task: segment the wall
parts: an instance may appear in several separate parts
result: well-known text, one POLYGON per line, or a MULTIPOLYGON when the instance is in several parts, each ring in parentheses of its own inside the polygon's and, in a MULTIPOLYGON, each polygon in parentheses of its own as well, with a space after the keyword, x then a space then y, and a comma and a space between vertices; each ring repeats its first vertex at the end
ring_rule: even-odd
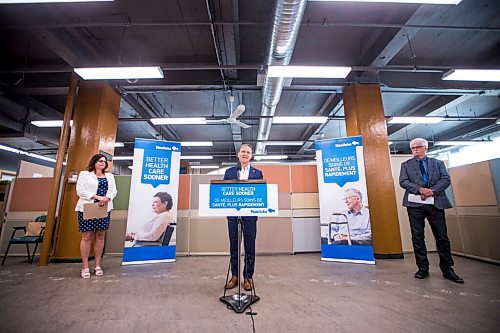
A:
MULTIPOLYGON (((500 159, 473 164, 449 169, 453 185, 448 190, 450 199, 457 206, 446 211, 448 231, 454 253, 492 261, 500 262, 500 247, 496 244, 500 233, 500 159)), ((279 198, 279 217, 261 218, 258 225, 257 253, 283 253, 314 252, 320 250, 319 206, 317 182, 315 165, 258 165, 269 183, 278 184, 279 198)), ((221 179, 221 175, 180 175, 177 232, 177 255, 212 254, 228 254, 227 225, 225 218, 207 218, 198 216, 198 186, 209 182, 213 179, 221 179)), ((25 200, 30 192, 43 193, 50 190, 50 182, 43 178, 36 179, 20 179, 13 182, 12 198, 0 241, 0 253, 4 252, 7 240, 14 225, 22 225, 46 211, 44 204, 39 202, 44 196, 29 201, 25 200), (33 191, 36 186, 39 190, 33 191)), ((130 183, 130 176, 116 176, 118 195, 115 200, 115 209, 112 213, 112 223, 106 239, 106 253, 122 253, 126 224, 130 183)), ((400 187, 398 181, 401 163, 412 156, 393 156, 391 160, 403 248, 404 252, 412 252, 411 236, 406 210, 401 204, 404 192, 400 187)), ((431 252, 436 250, 431 231, 427 226, 426 231, 427 247, 431 252)), ((24 248, 11 249, 11 254, 24 253, 24 248)), ((77 229, 77 221, 64 221, 73 224, 77 229)))
POLYGON ((53 177, 53 167, 46 166, 26 161, 20 161, 18 174, 16 178, 32 178, 49 177, 53 177))
POLYGON ((498 246, 498 240, 500 233, 500 159, 496 159, 457 167, 449 169, 454 197, 455 208, 447 211, 447 224, 453 252, 462 255, 494 262, 500 263, 500 246, 498 246))

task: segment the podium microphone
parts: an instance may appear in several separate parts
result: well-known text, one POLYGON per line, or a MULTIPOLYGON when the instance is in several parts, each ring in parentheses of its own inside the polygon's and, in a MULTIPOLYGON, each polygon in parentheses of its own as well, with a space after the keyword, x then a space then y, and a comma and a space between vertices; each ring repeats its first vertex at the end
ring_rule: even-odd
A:
POLYGON ((238 160, 236 167, 237 171, 237 179, 239 180, 241 170, 242 170, 241 164, 238 160))

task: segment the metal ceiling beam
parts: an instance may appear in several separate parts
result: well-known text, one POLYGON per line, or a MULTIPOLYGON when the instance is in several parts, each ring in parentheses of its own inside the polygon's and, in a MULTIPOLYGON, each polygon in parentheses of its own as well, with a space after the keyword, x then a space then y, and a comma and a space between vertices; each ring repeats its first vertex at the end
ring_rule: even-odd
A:
MULTIPOLYGON (((217 26, 264 26, 271 25, 273 22, 257 21, 242 21, 237 21, 166 21, 144 22, 78 22, 70 23, 38 24, 8 25, 0 26, 0 31, 19 30, 46 29, 79 28, 93 28, 97 27, 106 28, 110 28, 115 27, 119 28, 130 27, 166 27, 189 26, 208 26, 212 25, 217 26)), ((424 24, 408 24, 386 23, 366 23, 344 22, 330 22, 326 21, 309 21, 300 23, 301 26, 325 28, 325 27, 354 28, 387 28, 396 29, 411 28, 418 29, 441 30, 475 31, 500 32, 500 27, 482 26, 439 25, 433 24, 428 25, 424 24)))
POLYGON ((452 129, 439 135, 434 141, 451 140, 456 140, 460 139, 465 140, 469 140, 477 138, 496 132, 500 131, 500 124, 497 124, 495 118, 500 118, 500 109, 497 109, 491 112, 490 112, 483 117, 479 120, 475 122, 470 122, 463 126, 457 129, 452 129), (484 119, 487 117, 491 117, 493 119, 484 119))
MULTIPOLYGON (((404 48, 419 30, 419 28, 404 24, 391 40, 377 56, 375 56, 369 67, 382 67, 387 66, 394 57, 397 54, 404 48)), ((406 23, 417 22, 433 22, 437 18, 446 14, 450 10, 449 6, 437 6, 420 6, 408 20, 406 23)), ((412 64, 411 59, 409 59, 409 63, 412 64)))
MULTIPOLYGON (((299 141, 306 141, 297 153, 300 154, 304 153, 314 145, 314 141, 326 124, 326 123, 319 125, 309 125, 307 129, 302 134, 299 141)), ((343 103, 341 96, 338 94, 331 94, 325 101, 321 108, 317 112, 316 116, 334 116, 338 109, 338 106, 343 103)))
MULTIPOLYGON (((239 26, 227 25, 219 25, 213 26, 214 30, 216 43, 215 46, 219 51, 220 55, 220 66, 229 66, 223 70, 225 75, 228 79, 235 80, 237 77, 237 72, 235 67, 240 63, 239 50, 239 26)), ((223 2, 216 2, 210 1, 210 7, 208 4, 209 0, 206 0, 209 17, 219 20, 225 17, 230 17, 237 22, 239 18, 238 0, 227 1, 223 2)))
MULTIPOLYGON (((449 103, 458 98, 460 96, 431 96, 424 101, 420 103, 406 112, 400 115, 399 114, 396 116, 425 116, 439 109, 449 103)), ((389 124, 387 130, 389 136, 397 132, 412 124, 389 124)))
MULTIPOLYGON (((381 85, 381 92, 398 93, 406 93, 426 95, 470 95, 499 96, 500 92, 500 88, 476 87, 471 86, 459 87, 392 87, 381 85)), ((151 94, 164 91, 177 92, 185 92, 194 91, 201 92, 224 91, 224 87, 220 84, 212 85, 188 84, 178 85, 174 84, 164 85, 152 84, 142 85, 134 85, 126 84, 121 86, 122 92, 142 94, 151 94)), ((344 88, 350 84, 347 82, 328 85, 304 84, 294 84, 288 87, 283 88, 284 91, 303 91, 328 94, 335 93, 342 93, 344 88)), ((12 88, 8 91, 30 95, 66 95, 68 86, 41 87, 36 87, 32 87, 12 88)), ((231 86, 233 92, 260 92, 262 88, 249 84, 235 84, 231 86)))
POLYGON ((59 144, 57 138, 54 138, 42 133, 39 129, 33 126, 27 125, 25 119, 29 119, 29 114, 31 111, 26 107, 10 100, 0 95, 0 111, 2 111, 6 106, 11 114, 13 112, 21 115, 22 120, 17 120, 6 116, 0 113, 0 122, 2 126, 8 128, 17 132, 17 133, 2 134, 1 137, 21 137, 29 139, 36 142, 43 141, 56 146, 59 144))
MULTIPOLYGON (((142 117, 146 120, 154 117, 158 117, 159 114, 154 108, 149 101, 144 100, 144 97, 140 95, 137 95, 137 99, 133 96, 129 94, 122 94, 122 99, 142 117)), ((165 129, 165 131, 170 137, 164 138, 170 140, 181 141, 179 137, 175 131, 171 127, 166 125, 158 126, 158 128, 165 129)), ((150 131, 151 136, 155 137, 162 134, 158 132, 156 127, 148 121, 148 125, 149 124, 153 131, 150 131)))

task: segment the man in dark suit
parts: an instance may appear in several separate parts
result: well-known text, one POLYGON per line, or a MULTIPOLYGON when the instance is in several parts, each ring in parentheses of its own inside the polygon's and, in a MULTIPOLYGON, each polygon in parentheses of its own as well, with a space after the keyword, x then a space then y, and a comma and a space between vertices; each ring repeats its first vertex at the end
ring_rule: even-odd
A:
MULTIPOLYGON (((257 221, 257 217, 245 217, 242 217, 243 236, 245 252, 245 266, 243 271, 244 281, 243 286, 244 290, 249 291, 253 289, 253 278, 255 258, 255 244, 257 228, 256 225, 257 221)), ((238 156, 239 162, 237 167, 232 167, 227 169, 224 176, 224 180, 236 180, 263 179, 263 175, 261 171, 252 167, 250 163, 252 156, 252 147, 248 144, 242 144, 239 151, 238 156)), ((238 283, 238 255, 239 257, 238 248, 237 217, 228 217, 228 226, 230 245, 231 267, 232 277, 226 285, 225 289, 233 289, 238 283)))
POLYGON ((428 145, 427 139, 417 138, 410 142, 410 147, 414 158, 402 163, 399 179, 400 186, 406 190, 403 199, 403 206, 407 207, 412 236, 412 240, 416 262, 418 269, 414 276, 418 279, 426 279, 429 275, 429 264, 424 236, 425 218, 427 218, 436 241, 437 250, 440 258, 440 268, 445 278, 456 283, 464 283, 464 280, 457 275, 452 268, 454 264, 451 254, 450 242, 448 238, 444 209, 451 208, 452 206, 446 195, 445 190, 450 186, 450 177, 443 162, 426 156, 428 145))

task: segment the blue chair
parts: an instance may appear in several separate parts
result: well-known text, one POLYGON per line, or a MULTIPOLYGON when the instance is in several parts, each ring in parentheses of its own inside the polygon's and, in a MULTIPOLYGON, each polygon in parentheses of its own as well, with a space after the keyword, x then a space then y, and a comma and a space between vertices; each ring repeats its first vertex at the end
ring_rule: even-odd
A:
MULTIPOLYGON (((43 239, 45 230, 45 226, 42 226, 38 235, 34 236, 20 236, 16 237, 16 232, 20 230, 24 231, 24 234, 26 234, 27 226, 14 226, 13 228, 14 230, 9 241, 6 251, 1 264, 3 266, 6 260, 8 253, 12 244, 25 244, 27 251, 28 261, 31 265, 33 263, 34 259, 39 243, 43 243, 43 239), (35 244, 34 250, 32 254, 30 252, 30 244, 35 244)), ((42 223, 46 221, 46 216, 42 216, 38 217, 35 220, 36 223, 42 223)))

